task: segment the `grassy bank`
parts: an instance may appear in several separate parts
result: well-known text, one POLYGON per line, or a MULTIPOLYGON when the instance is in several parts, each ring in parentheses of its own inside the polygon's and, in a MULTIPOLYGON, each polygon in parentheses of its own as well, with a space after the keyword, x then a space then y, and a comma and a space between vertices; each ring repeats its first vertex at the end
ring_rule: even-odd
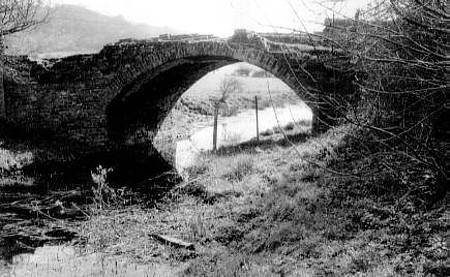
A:
POLYGON ((250 149, 218 155, 206 155, 201 163, 190 170, 189 178, 170 193, 155 207, 149 210, 139 206, 101 210, 77 228, 86 240, 87 249, 128 256, 140 262, 158 262, 184 268, 183 274, 187 276, 414 276, 445 276, 449 273, 445 263, 448 253, 447 243, 448 235, 448 196, 434 202, 427 196, 427 191, 411 191, 411 182, 425 182, 422 176, 403 184, 387 174, 383 177, 356 170, 364 167, 362 163, 373 163, 372 170, 376 167, 375 160, 349 156, 355 148, 354 138, 359 133, 345 125, 304 143, 293 146, 275 146, 255 151, 250 149), (166 235, 194 243, 195 251, 167 246, 151 238, 155 234, 166 235))

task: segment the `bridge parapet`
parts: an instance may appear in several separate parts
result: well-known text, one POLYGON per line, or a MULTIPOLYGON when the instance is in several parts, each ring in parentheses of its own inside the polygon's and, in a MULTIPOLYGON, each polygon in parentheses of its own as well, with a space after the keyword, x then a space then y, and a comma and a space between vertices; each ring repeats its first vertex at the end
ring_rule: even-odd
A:
POLYGON ((262 33, 253 32, 242 29, 236 30, 233 36, 229 38, 221 38, 211 35, 188 34, 176 35, 166 34, 152 38, 139 40, 135 39, 123 39, 113 44, 107 45, 114 47, 126 45, 141 44, 147 44, 170 43, 200 43, 209 42, 226 43, 233 48, 253 48, 272 53, 295 52, 332 52, 331 48, 324 45, 321 40, 317 36, 302 34, 262 33))
POLYGON ((326 46, 320 38, 312 34, 303 34, 293 33, 289 34, 275 33, 260 33, 252 32, 242 29, 241 30, 237 30, 233 36, 227 40, 230 43, 238 46, 251 47, 272 53, 290 53, 297 52, 295 53, 304 52, 336 52, 331 48, 326 46))

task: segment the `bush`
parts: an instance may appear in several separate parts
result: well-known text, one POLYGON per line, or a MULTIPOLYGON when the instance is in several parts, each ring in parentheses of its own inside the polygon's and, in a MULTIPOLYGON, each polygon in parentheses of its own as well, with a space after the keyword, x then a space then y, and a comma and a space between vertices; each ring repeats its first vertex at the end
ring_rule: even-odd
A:
MULTIPOLYGON (((450 158, 448 148, 448 118, 450 118, 447 69, 449 42, 449 27, 444 18, 450 16, 446 7, 445 1, 402 0, 382 1, 376 6, 366 12, 360 11, 355 20, 349 19, 334 25, 330 20, 324 34, 347 54, 357 74, 358 91, 347 99, 357 99, 358 104, 350 112, 347 105, 334 105, 346 113, 346 120, 365 130, 364 136, 370 138, 371 142, 367 155, 378 159, 390 155, 410 161, 402 164, 404 171, 413 163, 427 170, 433 171, 438 184, 436 188, 442 192, 449 179, 448 159, 450 158)), ((345 103, 336 97, 332 103, 345 103)), ((399 169, 397 164, 389 164, 388 167, 399 169)))
POLYGON ((113 170, 110 168, 103 168, 100 164, 95 170, 91 172, 92 179, 95 184, 96 185, 92 187, 93 199, 94 204, 92 209, 100 211, 105 209, 110 208, 116 207, 124 202, 124 190, 122 189, 118 190, 114 189, 109 186, 107 181, 108 175, 113 170))

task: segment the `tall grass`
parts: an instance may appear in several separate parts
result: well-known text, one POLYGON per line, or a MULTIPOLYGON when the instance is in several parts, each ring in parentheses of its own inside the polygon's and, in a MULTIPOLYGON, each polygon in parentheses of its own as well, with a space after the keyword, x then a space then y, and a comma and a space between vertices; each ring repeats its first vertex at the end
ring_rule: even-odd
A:
POLYGON ((228 167, 228 170, 222 173, 222 176, 226 179, 230 181, 238 181, 236 182, 242 181, 244 177, 251 174, 254 169, 254 158, 248 155, 237 155, 235 156, 234 157, 234 163, 228 167))

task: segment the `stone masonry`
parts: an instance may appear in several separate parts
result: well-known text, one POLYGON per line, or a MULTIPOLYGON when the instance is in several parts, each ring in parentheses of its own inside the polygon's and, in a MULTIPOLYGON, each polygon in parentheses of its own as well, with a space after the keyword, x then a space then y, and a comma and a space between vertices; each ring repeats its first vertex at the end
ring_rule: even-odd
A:
POLYGON ((346 72, 344 66, 350 62, 337 53, 323 47, 314 47, 306 45, 286 45, 261 39, 262 43, 254 43, 254 38, 248 42, 216 39, 200 41, 180 41, 128 40, 105 46, 101 52, 96 54, 72 56, 58 60, 49 60, 44 63, 33 62, 23 57, 11 57, 8 72, 8 77, 5 81, 5 96, 7 120, 30 133, 36 132, 49 134, 54 140, 61 140, 64 144, 73 145, 80 153, 118 148, 123 146, 150 142, 162 121, 179 98, 187 89, 206 74, 225 65, 242 61, 261 67, 286 83, 312 108, 315 116, 314 126, 319 129, 334 122, 339 115, 338 111, 329 102, 330 96, 351 94, 353 74, 346 72))

